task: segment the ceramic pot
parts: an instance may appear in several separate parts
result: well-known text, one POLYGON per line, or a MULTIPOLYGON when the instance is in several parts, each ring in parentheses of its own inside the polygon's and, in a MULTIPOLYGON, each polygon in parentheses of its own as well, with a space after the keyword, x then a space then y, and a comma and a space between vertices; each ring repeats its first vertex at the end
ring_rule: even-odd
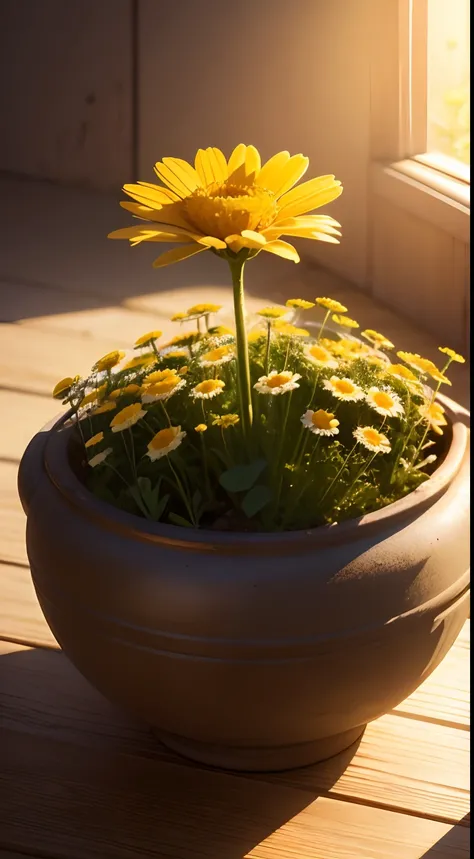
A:
POLYGON ((58 420, 34 437, 24 455, 19 470, 19 491, 27 517, 27 549, 35 589, 45 617, 55 637, 74 665, 101 693, 151 725, 163 743, 186 756, 211 765, 238 770, 281 770, 320 761, 348 747, 360 736, 368 722, 390 711, 417 688, 441 661, 456 638, 469 612, 469 456, 466 412, 442 397, 448 419, 446 456, 431 478, 407 497, 359 519, 306 531, 267 534, 194 531, 148 521, 120 511, 95 498, 78 479, 71 465, 71 432, 58 420))

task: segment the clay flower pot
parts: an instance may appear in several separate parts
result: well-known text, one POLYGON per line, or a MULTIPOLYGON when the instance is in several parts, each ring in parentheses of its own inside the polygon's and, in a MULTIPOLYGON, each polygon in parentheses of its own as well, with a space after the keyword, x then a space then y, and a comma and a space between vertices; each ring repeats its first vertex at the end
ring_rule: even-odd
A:
POLYGON ((418 687, 441 661, 456 638, 469 612, 469 470, 466 419, 451 401, 442 398, 448 420, 446 456, 431 478, 407 497, 361 519, 308 531, 277 534, 244 534, 196 531, 149 522, 104 504, 86 490, 71 466, 70 430, 60 428, 65 419, 47 427, 32 440, 20 465, 19 490, 27 517, 27 546, 33 580, 45 618, 63 650, 81 673, 107 697, 149 723, 164 744, 200 762, 237 770, 280 770, 320 761, 350 746, 368 723, 395 707, 418 687))

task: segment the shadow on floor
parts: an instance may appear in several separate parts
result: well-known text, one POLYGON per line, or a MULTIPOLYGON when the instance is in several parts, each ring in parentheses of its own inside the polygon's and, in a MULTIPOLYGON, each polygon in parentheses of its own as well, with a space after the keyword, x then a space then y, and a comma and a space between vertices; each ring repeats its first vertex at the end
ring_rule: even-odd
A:
POLYGON ((420 859, 468 859, 467 846, 468 840, 466 837, 466 832, 465 827, 470 825, 470 814, 467 814, 459 821, 459 825, 454 827, 424 853, 420 855, 420 859))
POLYGON ((83 679, 60 652, 46 649, 28 650, 15 645, 4 645, 4 654, 0 659, 0 687, 3 697, 2 716, 3 740, 0 753, 0 847, 38 855, 73 856, 104 859, 143 856, 212 859, 240 859, 330 789, 347 767, 356 752, 359 743, 324 764, 278 775, 234 775, 191 764, 158 744, 147 727, 134 722, 113 707, 83 679), (305 790, 292 785, 304 771, 305 790))

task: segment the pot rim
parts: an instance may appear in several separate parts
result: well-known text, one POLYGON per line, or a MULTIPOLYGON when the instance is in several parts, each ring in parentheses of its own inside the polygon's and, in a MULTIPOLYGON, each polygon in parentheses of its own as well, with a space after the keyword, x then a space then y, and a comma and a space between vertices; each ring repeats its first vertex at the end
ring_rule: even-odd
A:
POLYGON ((364 538, 374 531, 407 518, 431 505, 445 492, 460 469, 467 449, 468 433, 468 413, 453 401, 442 395, 437 396, 442 403, 452 432, 451 443, 444 459, 428 480, 404 497, 380 509, 357 518, 309 529, 278 532, 241 532, 192 529, 150 521, 112 506, 94 496, 77 477, 70 464, 68 453, 69 433, 53 431, 64 425, 69 416, 69 411, 47 427, 49 431, 44 450, 44 467, 54 486, 72 506, 80 509, 90 519, 98 521, 107 529, 138 540, 197 551, 245 554, 246 551, 293 550, 302 545, 323 548, 335 542, 344 543, 364 538))

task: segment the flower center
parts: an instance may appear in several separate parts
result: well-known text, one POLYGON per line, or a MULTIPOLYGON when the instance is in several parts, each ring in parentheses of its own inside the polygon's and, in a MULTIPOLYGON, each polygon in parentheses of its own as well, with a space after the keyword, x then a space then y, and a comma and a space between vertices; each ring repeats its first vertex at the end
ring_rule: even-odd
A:
POLYGON ((219 380, 214 380, 206 380, 200 383, 196 386, 196 390, 200 393, 210 393, 220 387, 224 387, 224 383, 219 380))
POLYGON ((310 355, 314 358, 319 361, 325 362, 331 360, 331 356, 329 352, 325 349, 319 346, 313 346, 310 350, 310 355))
POLYGON ((214 183, 205 188, 198 188, 183 201, 187 219, 194 227, 204 234, 223 239, 248 229, 253 230, 262 229, 270 225, 274 220, 278 211, 275 196, 272 192, 256 186, 242 186, 225 183, 214 183))
POLYGON ((354 390, 354 385, 350 381, 344 380, 338 380, 335 384, 335 388, 341 393, 346 394, 351 394, 354 390))
POLYGON ((203 355, 202 359, 206 361, 217 361, 229 354, 230 350, 228 346, 222 346, 208 352, 203 355))
POLYGON ((172 428, 167 428, 160 431, 156 434, 149 444, 149 448, 156 450, 161 450, 165 448, 174 441, 176 436, 179 431, 179 428, 171 427, 172 428))
POLYGON ((179 377, 173 375, 173 377, 166 379, 163 381, 155 383, 151 385, 147 388, 147 393, 154 395, 159 395, 168 393, 173 390, 180 381, 179 377))
POLYGON ((376 405, 382 408, 387 409, 392 408, 394 404, 394 401, 391 396, 384 392, 378 392, 374 394, 373 399, 376 405))
POLYGON ((266 383, 268 387, 273 388, 281 386, 289 382, 292 377, 292 373, 281 373, 274 376, 270 378, 268 378, 266 383))
POLYGON ((383 440, 383 436, 374 429, 370 428, 369 429, 365 429, 364 434, 366 441, 374 446, 378 446, 383 440))
POLYGON ((331 429, 338 425, 338 421, 334 419, 334 414, 325 412, 324 410, 319 410, 313 413, 312 418, 312 422, 315 427, 319 429, 331 429))

